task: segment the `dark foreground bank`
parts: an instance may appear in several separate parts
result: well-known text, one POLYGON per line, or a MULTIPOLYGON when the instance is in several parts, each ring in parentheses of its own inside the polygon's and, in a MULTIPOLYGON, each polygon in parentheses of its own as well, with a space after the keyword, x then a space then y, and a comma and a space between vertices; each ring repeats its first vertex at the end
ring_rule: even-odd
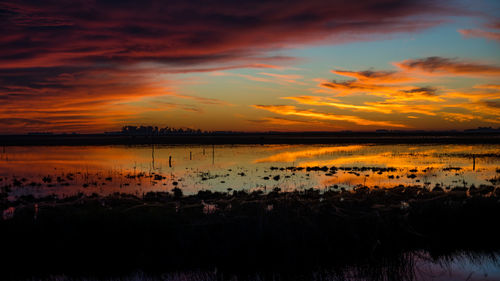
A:
POLYGON ((277 132, 267 133, 210 133, 204 134, 156 136, 88 134, 37 135, 0 135, 0 146, 45 145, 138 145, 161 144, 202 144, 206 145, 219 144, 360 144, 365 143, 388 144, 425 144, 429 143, 456 144, 500 144, 500 132, 401 132, 397 132, 304 132, 282 133, 277 132))
POLYGON ((353 191, 326 191, 310 190, 286 193, 276 190, 268 194, 243 192, 219 193, 200 191, 197 195, 185 196, 177 189, 170 193, 150 193, 140 198, 130 195, 121 194, 105 197, 81 195, 62 199, 24 197, 15 202, 1 199, 3 218, 0 222, 2 237, 2 262, 1 279, 21 279, 42 278, 56 275, 92 278, 107 276, 124 276, 141 272, 147 276, 168 272, 190 272, 194 275, 209 272, 212 280, 237 280, 228 278, 238 276, 240 281, 259 272, 261 280, 312 280, 312 274, 328 273, 331 278, 314 280, 341 280, 355 271, 356 275, 371 280, 411 280, 415 277, 413 253, 426 252, 434 259, 444 259, 459 254, 495 257, 500 249, 500 229, 497 225, 500 217, 500 190, 488 185, 473 189, 457 188, 447 191, 437 188, 432 191, 411 187, 398 187, 391 189, 376 189, 358 188, 353 191))

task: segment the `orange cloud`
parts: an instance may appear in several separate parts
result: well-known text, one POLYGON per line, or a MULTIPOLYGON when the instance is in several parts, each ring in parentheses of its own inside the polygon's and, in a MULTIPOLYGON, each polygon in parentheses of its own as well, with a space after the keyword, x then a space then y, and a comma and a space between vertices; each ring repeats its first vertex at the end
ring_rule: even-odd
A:
POLYGON ((343 96, 354 93, 394 93, 394 88, 387 86, 373 84, 369 84, 356 81, 346 81, 342 82, 332 81, 330 82, 324 82, 320 84, 321 86, 335 91, 339 93, 338 96, 343 96))
POLYGON ((382 102, 366 102, 362 105, 356 105, 338 102, 338 101, 333 99, 315 96, 301 96, 297 97, 285 97, 282 99, 290 99, 302 104, 321 106, 330 106, 343 109, 358 111, 375 112, 389 114, 397 112, 400 113, 415 113, 432 116, 436 115, 435 111, 439 110, 439 106, 428 104, 401 104, 393 102, 393 98, 382 102))
POLYGON ((387 101, 381 102, 367 102, 366 104, 375 108, 377 108, 390 111, 390 112, 409 113, 415 113, 424 115, 435 116, 437 111, 440 107, 436 105, 428 104, 414 105, 416 104, 400 104, 392 102, 385 100, 387 101))
POLYGON ((293 100, 301 104, 313 105, 320 106, 330 106, 342 109, 350 109, 358 111, 378 112, 383 113, 391 113, 392 110, 385 108, 381 108, 369 106, 361 105, 356 105, 348 104, 337 102, 333 99, 314 96, 299 96, 297 97, 285 97, 282 99, 288 99, 293 100))
POLYGON ((465 122, 470 121, 474 119, 474 116, 473 116, 469 114, 458 113, 444 112, 442 114, 445 120, 454 122, 456 121, 461 122, 465 122))
POLYGON ((318 112, 310 110, 304 110, 298 109, 294 106, 278 105, 254 105, 255 108, 266 110, 275 113, 282 115, 289 115, 305 117, 316 119, 328 120, 337 121, 344 121, 357 124, 357 125, 368 126, 391 127, 397 127, 404 128, 409 126, 401 124, 395 123, 388 121, 376 121, 364 119, 357 116, 341 115, 326 113, 318 112))
POLYGON ((320 86, 337 92, 338 97, 350 94, 359 94, 361 93, 376 96, 391 98, 390 102, 407 101, 417 101, 421 100, 438 102, 443 101, 436 93, 436 89, 431 87, 418 87, 398 84, 409 82, 421 81, 414 76, 410 78, 408 74, 400 71, 374 71, 370 70, 364 71, 355 71, 331 70, 332 73, 344 76, 356 78, 353 80, 338 82, 334 80, 332 81, 320 81, 320 86))
MULTIPOLYGON (((454 108, 463 110, 464 109, 471 112, 470 116, 474 116, 474 119, 485 120, 490 120, 489 116, 498 119, 500 116, 500 102, 497 100, 481 100, 477 101, 465 103, 461 103, 447 104, 441 108, 454 108)), ((498 120, 492 123, 498 123, 500 120, 498 120)))
POLYGON ((336 96, 345 96, 349 94, 363 93, 368 95, 385 97, 394 99, 392 101, 402 100, 405 101, 410 101, 425 100, 438 102, 443 100, 436 93, 436 89, 429 87, 418 87, 397 85, 399 86, 389 85, 371 84, 358 81, 348 81, 340 82, 332 81, 330 82, 324 82, 320 84, 321 86, 332 90, 338 93, 336 96))
POLYGON ((471 89, 467 91, 459 90, 447 90, 442 96, 448 99, 466 99, 472 102, 478 102, 482 100, 495 99, 500 99, 500 85, 492 84, 479 84, 481 85, 476 85, 471 89))
POLYGON ((475 85, 474 88, 486 89, 499 90, 500 92, 500 85, 496 84, 482 84, 478 85, 475 85))

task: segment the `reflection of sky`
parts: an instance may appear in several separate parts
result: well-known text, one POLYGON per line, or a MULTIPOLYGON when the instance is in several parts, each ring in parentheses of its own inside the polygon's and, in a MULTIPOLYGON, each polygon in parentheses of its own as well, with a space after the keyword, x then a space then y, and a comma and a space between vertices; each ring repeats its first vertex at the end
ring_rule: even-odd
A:
POLYGON ((291 151, 287 151, 278 153, 266 158, 260 159, 255 160, 255 163, 261 163, 284 162, 295 162, 297 159, 312 158, 323 156, 329 154, 334 154, 338 152, 354 151, 359 149, 363 147, 360 145, 349 145, 351 146, 327 147, 322 147, 290 152, 291 151))
POLYGON ((433 281, 476 280, 500 280, 500 264, 498 260, 498 255, 483 255, 477 256, 457 255, 446 261, 433 261, 426 255, 422 253, 422 258, 417 258, 415 265, 416 281, 433 281))
POLYGON ((21 187, 14 188, 17 194, 45 194, 53 192, 60 194, 71 194, 79 191, 108 193, 115 192, 129 192, 139 194, 153 190, 171 190, 175 181, 187 194, 203 189, 224 191, 228 188, 249 190, 279 187, 283 189, 324 188, 334 185, 347 188, 361 184, 369 186, 423 185, 427 184, 431 187, 438 183, 443 186, 455 186, 489 184, 486 180, 497 177, 496 169, 500 166, 499 159, 500 149, 499 145, 427 145, 423 146, 403 145, 358 145, 336 146, 304 145, 261 145, 243 146, 157 146, 153 149, 149 146, 30 147, 8 147, 5 153, 0 154, 0 177, 4 177, 0 185, 11 184, 14 177, 18 179, 27 178, 21 187), (352 172, 339 170, 334 174, 322 171, 303 171, 279 170, 290 166, 297 167, 327 166, 346 167, 392 167, 397 169, 393 172, 363 171, 352 172), (53 179, 52 183, 43 183, 42 178, 50 174, 53 179), (474 171, 471 154, 478 154, 474 171), (147 175, 161 174, 166 179, 155 179, 147 175), (462 168, 457 171, 442 171, 448 167, 462 168), (172 167, 169 167, 169 157, 172 157, 172 167), (415 174, 417 178, 408 178, 409 174, 415 174), (135 175, 146 175, 139 178, 130 178, 135 175), (42 186, 30 187, 31 182, 42 186), (58 183, 57 176, 64 180, 58 183), (84 184, 90 185, 83 189, 84 184))

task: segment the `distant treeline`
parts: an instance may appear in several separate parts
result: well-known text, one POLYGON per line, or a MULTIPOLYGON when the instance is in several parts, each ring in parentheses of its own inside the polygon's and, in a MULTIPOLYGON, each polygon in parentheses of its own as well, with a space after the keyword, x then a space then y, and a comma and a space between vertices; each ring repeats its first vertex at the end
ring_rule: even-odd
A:
POLYGON ((125 126, 121 129, 120 133, 124 135, 130 135, 153 136, 157 136, 170 135, 174 134, 176 135, 180 134, 195 135, 200 135, 209 132, 202 131, 199 129, 197 130, 189 128, 174 128, 168 127, 160 128, 156 126, 155 127, 151 126, 125 126))
MULTIPOLYGON (((104 134, 111 135, 143 136, 156 136, 179 135, 215 135, 213 134, 221 135, 242 133, 243 132, 223 131, 203 131, 199 129, 183 128, 174 128, 168 127, 160 128, 156 126, 133 126, 130 125, 122 127, 121 131, 113 132, 107 132, 104 134)), ((477 127, 479 128, 463 130, 466 133, 500 133, 500 128, 484 127, 477 127)), ((377 130, 373 133, 379 134, 398 133, 432 133, 424 130, 411 131, 389 130, 377 130)), ((285 134, 290 134, 290 132, 275 132, 271 131, 264 133, 285 134)), ((343 131, 341 132, 332 132, 335 133, 356 133, 351 131, 343 131)), ((324 133, 326 132, 307 132, 309 134, 324 133)), ((458 131, 448 131, 450 133, 458 133, 458 131)), ((39 133, 36 135, 41 135, 44 133, 39 133)), ((439 133, 443 133, 447 131, 438 132, 439 133)))
POLYGON ((217 133, 219 134, 222 133, 229 134, 234 132, 223 131, 225 132, 218 131, 214 132, 210 131, 203 131, 199 129, 183 128, 174 128, 168 127, 160 128, 156 126, 123 126, 120 132, 106 133, 109 134, 127 135, 134 136, 156 136, 179 135, 205 135, 217 133))

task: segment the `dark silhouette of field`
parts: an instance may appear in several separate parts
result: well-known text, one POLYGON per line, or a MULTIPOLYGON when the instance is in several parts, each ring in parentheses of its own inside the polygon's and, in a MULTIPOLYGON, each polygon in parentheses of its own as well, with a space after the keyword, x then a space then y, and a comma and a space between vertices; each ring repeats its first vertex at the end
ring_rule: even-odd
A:
POLYGON ((500 189, 489 186, 470 188, 457 187, 448 191, 438 188, 432 191, 420 188, 399 186, 389 189, 359 187, 352 191, 327 190, 322 192, 314 189, 292 192, 281 192, 278 188, 269 193, 237 191, 224 193, 204 191, 186 197, 178 187, 170 192, 147 193, 142 197, 124 194, 116 194, 104 197, 79 195, 59 199, 53 196, 37 199, 31 196, 24 196, 13 202, 3 197, 1 204, 3 210, 11 210, 12 214, 0 222, 3 256, 1 275, 5 278, 42 278, 50 275, 81 276, 112 276, 132 274, 137 271, 155 275, 164 272, 214 272, 216 280, 230 280, 228 276, 239 276, 241 281, 258 271, 264 280, 271 280, 277 274, 286 280, 310 280, 313 273, 342 279, 353 272, 370 280, 413 280, 414 274, 413 253, 428 252, 435 260, 446 259, 458 254, 496 257, 500 248, 500 230, 496 225, 500 212, 500 189))

